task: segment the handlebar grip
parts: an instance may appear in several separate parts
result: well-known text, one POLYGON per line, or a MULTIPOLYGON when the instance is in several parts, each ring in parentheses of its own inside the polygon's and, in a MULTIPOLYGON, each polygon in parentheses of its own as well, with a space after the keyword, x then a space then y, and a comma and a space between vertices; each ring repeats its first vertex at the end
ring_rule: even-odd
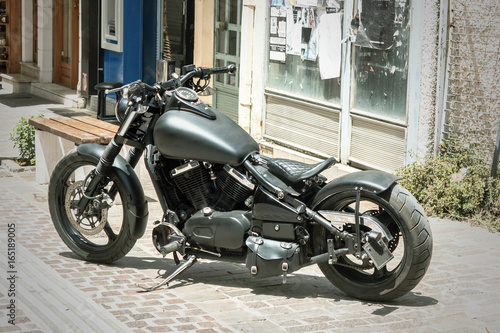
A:
POLYGON ((212 68, 211 70, 211 74, 216 74, 231 73, 235 73, 237 69, 236 65, 232 64, 229 65, 225 67, 220 67, 212 68))

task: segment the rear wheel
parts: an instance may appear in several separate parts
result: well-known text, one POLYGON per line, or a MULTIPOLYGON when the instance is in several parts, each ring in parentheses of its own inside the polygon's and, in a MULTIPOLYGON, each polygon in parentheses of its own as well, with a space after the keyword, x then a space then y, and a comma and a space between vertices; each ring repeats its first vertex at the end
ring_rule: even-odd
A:
MULTIPOLYGON (((380 195, 361 191, 360 213, 372 216, 382 223, 394 238, 387 244, 394 257, 386 266, 380 269, 376 269, 370 260, 357 258, 353 255, 346 255, 339 258, 336 264, 322 263, 318 265, 324 274, 334 285, 347 294, 360 299, 374 301, 386 301, 402 296, 414 288, 423 277, 430 263, 432 250, 432 237, 429 223, 422 208, 411 194, 398 183, 380 195)), ((335 195, 324 201, 316 210, 330 210, 348 212, 354 212, 356 200, 356 191, 352 190, 335 195)), ((329 234, 322 227, 315 236, 315 249, 317 253, 327 252, 326 239, 334 239, 335 248, 343 247, 343 241, 329 234)), ((376 224, 370 225, 362 225, 362 232, 371 229, 380 230, 376 224)), ((355 231, 354 225, 346 225, 343 229, 351 233, 355 231)))
POLYGON ((49 184, 49 207, 53 223, 58 233, 67 246, 77 255, 86 260, 102 263, 109 263, 126 255, 132 248, 136 241, 131 235, 130 223, 127 213, 128 207, 126 198, 127 194, 121 178, 112 171, 109 176, 109 182, 98 192, 104 196, 93 200, 82 213, 78 209, 78 202, 84 198, 83 189, 84 181, 88 174, 94 170, 97 161, 89 157, 80 155, 74 150, 67 155, 56 165, 49 184))

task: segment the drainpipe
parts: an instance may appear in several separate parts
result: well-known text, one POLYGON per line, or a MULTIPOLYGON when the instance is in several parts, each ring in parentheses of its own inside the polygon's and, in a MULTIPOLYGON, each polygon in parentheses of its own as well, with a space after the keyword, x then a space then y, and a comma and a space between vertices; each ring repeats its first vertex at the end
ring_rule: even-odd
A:
POLYGON ((491 173, 491 177, 495 179, 497 175, 497 171, 499 162, 500 148, 500 124, 499 122, 499 127, 498 129, 497 136, 496 140, 494 153, 492 166, 491 173))
POLYGON ((446 100, 446 96, 448 89, 448 72, 447 70, 449 62, 448 47, 448 43, 450 30, 448 29, 449 25, 449 0, 440 0, 439 42, 438 43, 438 67, 436 107, 434 150, 434 156, 436 156, 438 151, 438 145, 443 141, 444 121, 447 98, 446 100))

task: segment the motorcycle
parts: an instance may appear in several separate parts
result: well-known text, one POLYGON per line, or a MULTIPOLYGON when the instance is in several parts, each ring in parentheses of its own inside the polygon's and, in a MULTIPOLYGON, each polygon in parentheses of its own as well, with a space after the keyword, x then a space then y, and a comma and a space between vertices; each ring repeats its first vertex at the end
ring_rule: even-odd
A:
POLYGON ((155 247, 164 257, 171 253, 178 267, 170 276, 153 287, 139 286, 149 292, 167 284, 201 258, 227 260, 245 263, 252 277, 282 276, 285 283, 288 274, 310 265, 317 264, 328 280, 345 293, 362 300, 385 301, 402 296, 415 287, 423 277, 430 263, 432 250, 432 235, 425 213, 414 197, 397 182, 397 176, 379 171, 361 171, 338 177, 328 182, 320 173, 338 162, 332 157, 316 164, 307 164, 287 159, 271 158, 259 154, 259 145, 249 134, 225 115, 198 97, 206 91, 212 75, 236 72, 236 66, 209 68, 184 66, 181 77, 174 73, 168 81, 150 85, 137 81, 107 92, 121 92, 122 98, 116 104, 115 113, 121 124, 114 138, 106 147, 94 144, 82 144, 70 152, 57 163, 49 183, 49 208, 54 225, 61 238, 75 254, 86 260, 98 263, 110 263, 124 257, 145 232, 149 214, 143 188, 134 170, 142 156, 163 213, 154 224, 152 239, 155 247), (125 158, 119 153, 124 145, 131 146, 125 158))

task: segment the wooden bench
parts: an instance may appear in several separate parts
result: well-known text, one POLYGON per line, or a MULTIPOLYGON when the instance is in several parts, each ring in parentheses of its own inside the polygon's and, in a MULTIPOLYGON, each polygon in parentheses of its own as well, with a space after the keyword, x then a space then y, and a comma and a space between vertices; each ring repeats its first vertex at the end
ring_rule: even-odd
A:
POLYGON ((99 120, 89 116, 78 116, 74 117, 30 118, 28 123, 35 127, 36 178, 36 181, 41 184, 48 183, 52 172, 56 164, 63 156, 77 145, 87 143, 108 144, 115 135, 119 127, 116 125, 99 120))

